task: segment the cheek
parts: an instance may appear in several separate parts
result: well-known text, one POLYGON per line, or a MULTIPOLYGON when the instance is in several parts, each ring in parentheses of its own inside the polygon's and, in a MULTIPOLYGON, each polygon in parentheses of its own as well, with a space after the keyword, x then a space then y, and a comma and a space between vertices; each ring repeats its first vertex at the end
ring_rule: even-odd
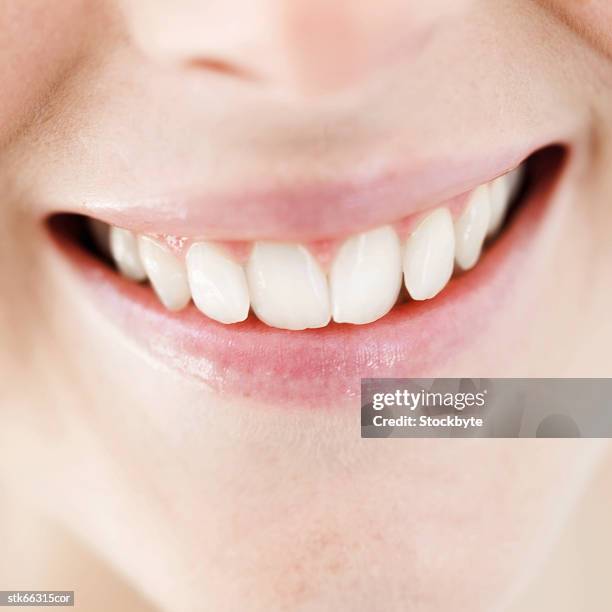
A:
POLYGON ((608 0, 539 0, 539 3, 554 14, 571 29, 587 41, 600 52, 604 53, 607 57, 612 58, 612 3, 608 0))
POLYGON ((0 86, 2 92, 0 99, 0 150, 18 133, 23 132, 44 108, 46 98, 65 77, 77 54, 85 30, 83 26, 88 3, 81 0, 63 0, 57 3, 46 0, 29 0, 25 2, 18 0, 3 0, 0 4, 0 86))

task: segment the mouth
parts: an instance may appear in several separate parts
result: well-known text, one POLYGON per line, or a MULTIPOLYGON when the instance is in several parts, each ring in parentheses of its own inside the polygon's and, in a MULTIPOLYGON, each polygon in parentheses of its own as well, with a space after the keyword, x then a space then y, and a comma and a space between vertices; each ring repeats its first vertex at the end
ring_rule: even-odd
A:
POLYGON ((127 224, 120 226, 98 217, 67 213, 54 213, 46 220, 54 241, 93 293, 97 304, 142 348, 173 368, 217 391, 277 403, 322 406, 357 396, 361 377, 416 376, 439 375, 442 366, 457 354, 470 350, 475 322, 482 328, 520 292, 521 269, 528 260, 569 157, 566 147, 550 145, 528 155, 523 160, 486 181, 407 216, 350 235, 326 237, 304 242, 269 240, 227 241, 200 236, 197 229, 187 235, 170 234, 163 226, 141 232, 127 224))

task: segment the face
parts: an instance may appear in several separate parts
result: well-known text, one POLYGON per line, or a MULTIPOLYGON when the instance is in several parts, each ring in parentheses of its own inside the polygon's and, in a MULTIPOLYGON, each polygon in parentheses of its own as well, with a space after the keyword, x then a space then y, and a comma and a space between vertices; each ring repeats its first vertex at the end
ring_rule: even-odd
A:
POLYGON ((0 335, 2 483, 66 526, 154 601, 171 609, 230 609, 366 609, 471 610, 503 603, 545 547, 603 450, 592 441, 361 440, 358 431, 360 377, 571 377, 612 375, 611 265, 612 8, 603 0, 587 3, 382 0, 219 2, 5 0, 0 10, 0 185, 3 195, 0 211, 0 335))

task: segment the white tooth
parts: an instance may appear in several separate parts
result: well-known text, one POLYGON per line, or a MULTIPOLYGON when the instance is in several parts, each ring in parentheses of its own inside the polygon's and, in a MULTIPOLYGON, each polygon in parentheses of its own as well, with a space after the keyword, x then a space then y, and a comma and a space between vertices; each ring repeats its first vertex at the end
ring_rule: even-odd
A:
POLYGON ((428 215, 417 227, 407 240, 405 247, 403 260, 405 285, 412 298, 416 300, 424 300, 432 298, 444 288, 452 275, 455 255, 455 235, 452 216, 449 210, 445 208, 439 208, 428 215))
POLYGON ((110 249, 110 226, 107 224, 98 220, 90 218, 88 222, 91 237, 95 245, 100 252, 107 257, 111 257, 112 255, 110 249))
POLYGON ((295 244, 264 242, 256 242, 247 265, 247 275, 250 291, 252 307, 258 318, 270 326, 293 330, 322 327, 328 324, 330 317, 330 301, 326 277, 314 258, 305 247, 295 244))
POLYGON ((344 322, 356 324, 365 324, 376 320, 383 316, 394 306, 401 288, 401 249, 398 236, 392 227, 386 226, 351 237, 342 245, 334 260, 330 275, 330 285, 333 317, 336 322, 344 322))
POLYGON ((191 298, 185 265, 165 246, 146 236, 139 236, 140 254, 147 274, 154 289, 163 305, 170 310, 179 310, 186 306, 191 298))
POLYGON ((475 189, 470 196, 467 206, 455 223, 455 258, 459 267, 464 270, 472 268, 478 261, 489 224, 490 212, 490 188, 485 184, 475 189))
POLYGON ((492 181, 490 184, 491 211, 487 236, 492 236, 498 232, 503 222, 508 208, 509 200, 509 187, 507 175, 503 175, 492 181))
POLYGON ((514 170, 497 178, 490 183, 491 211, 487 236, 492 236, 498 232, 503 222, 510 204, 516 195, 516 193, 522 181, 523 171, 523 166, 521 165, 514 170))
POLYGON ((125 276, 136 281, 141 281, 145 280, 147 275, 139 253, 137 237, 131 231, 113 226, 110 230, 110 251, 115 262, 121 273, 125 276))
POLYGON ((250 302, 248 289, 243 268, 237 263, 224 254, 217 246, 206 242, 199 242, 192 245, 187 253, 186 260, 190 288, 194 302, 198 309, 211 318, 224 323, 234 323, 245 320, 248 315, 250 302))

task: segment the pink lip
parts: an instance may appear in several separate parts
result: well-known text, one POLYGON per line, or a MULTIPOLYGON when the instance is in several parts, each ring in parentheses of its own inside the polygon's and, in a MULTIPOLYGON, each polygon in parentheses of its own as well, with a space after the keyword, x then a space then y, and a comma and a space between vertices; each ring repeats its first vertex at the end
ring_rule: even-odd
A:
POLYGON ((242 324, 226 326, 208 319, 191 306, 178 314, 165 311, 158 303, 151 289, 125 280, 71 241, 57 240, 93 292, 96 302, 130 336, 161 360, 218 392, 239 395, 270 403, 322 407, 356 397, 361 377, 424 377, 437 375, 448 361, 467 351, 495 313, 499 314, 520 295, 517 284, 526 274, 525 262, 529 260, 550 198, 551 184, 542 184, 537 187, 515 217, 473 270, 453 279, 441 294, 428 302, 409 302, 397 307, 383 319, 365 326, 334 324, 322 329, 293 332, 269 328, 252 316, 242 324))
POLYGON ((467 161, 440 160, 411 164, 408 170, 366 170, 358 176, 323 184, 295 184, 274 188, 248 187, 238 188, 231 195, 208 192, 196 197, 174 193, 168 196, 144 197, 136 201, 116 199, 111 202, 85 198, 72 206, 63 204, 62 209, 86 214, 106 222, 140 233, 161 233, 184 237, 196 237, 227 241, 246 241, 262 239, 287 240, 305 242, 340 237, 378 225, 398 221, 442 202, 451 206, 468 191, 512 169, 539 147, 535 146, 528 149, 514 150, 482 159, 467 161))

